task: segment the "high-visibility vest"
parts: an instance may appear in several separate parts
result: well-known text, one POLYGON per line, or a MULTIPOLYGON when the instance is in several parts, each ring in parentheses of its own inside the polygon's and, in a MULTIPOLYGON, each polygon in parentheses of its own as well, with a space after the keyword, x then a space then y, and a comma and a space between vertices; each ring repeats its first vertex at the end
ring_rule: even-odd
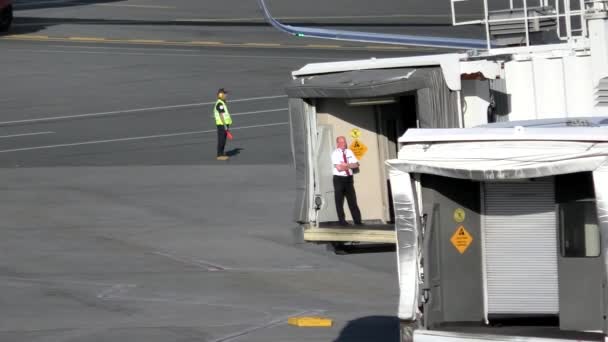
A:
POLYGON ((222 104, 224 108, 224 113, 223 113, 225 125, 231 125, 232 121, 227 107, 225 102, 223 100, 219 99, 218 99, 214 107, 214 113, 216 125, 221 126, 223 125, 221 118, 220 113, 217 109, 218 104, 222 104))

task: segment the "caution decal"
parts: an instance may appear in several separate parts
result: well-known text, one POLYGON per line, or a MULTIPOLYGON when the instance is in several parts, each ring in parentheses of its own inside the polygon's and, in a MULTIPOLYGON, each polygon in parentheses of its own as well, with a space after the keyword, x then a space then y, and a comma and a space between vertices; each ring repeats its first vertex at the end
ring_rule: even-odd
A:
POLYGON ((463 225, 460 225, 452 236, 450 240, 456 249, 462 254, 466 251, 473 241, 473 238, 463 225))

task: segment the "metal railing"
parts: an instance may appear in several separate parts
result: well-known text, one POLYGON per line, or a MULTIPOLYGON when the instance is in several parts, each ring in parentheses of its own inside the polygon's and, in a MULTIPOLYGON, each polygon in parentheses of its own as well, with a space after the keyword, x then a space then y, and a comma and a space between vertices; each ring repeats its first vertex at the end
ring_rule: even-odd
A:
POLYGON ((452 22, 453 26, 470 25, 484 25, 488 50, 492 50, 491 24, 522 22, 525 35, 525 45, 530 48, 530 22, 534 20, 549 19, 555 20, 556 24, 556 29, 558 38, 563 41, 568 41, 588 36, 587 27, 585 23, 585 13, 591 9, 600 11, 608 9, 608 0, 542 0, 532 1, 524 0, 509 0, 509 8, 504 8, 501 10, 522 10, 523 14, 521 17, 499 18, 490 18, 491 12, 488 5, 488 0, 483 0, 483 19, 463 21, 457 21, 456 16, 456 4, 471 1, 469 0, 451 0, 452 22), (540 9, 545 9, 552 8, 554 13, 541 15, 530 16, 529 9, 540 9), (522 7, 516 7, 519 1, 522 7))
POLYGON ((585 8, 588 12, 592 12, 599 11, 604 12, 608 11, 608 0, 585 0, 585 8))

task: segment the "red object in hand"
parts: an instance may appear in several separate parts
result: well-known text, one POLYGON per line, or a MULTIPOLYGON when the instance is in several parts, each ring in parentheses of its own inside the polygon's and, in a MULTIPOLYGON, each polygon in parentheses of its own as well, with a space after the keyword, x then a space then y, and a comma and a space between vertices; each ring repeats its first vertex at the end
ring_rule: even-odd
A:
POLYGON ((230 131, 227 130, 226 133, 227 138, 230 140, 234 139, 233 138, 233 136, 230 131))

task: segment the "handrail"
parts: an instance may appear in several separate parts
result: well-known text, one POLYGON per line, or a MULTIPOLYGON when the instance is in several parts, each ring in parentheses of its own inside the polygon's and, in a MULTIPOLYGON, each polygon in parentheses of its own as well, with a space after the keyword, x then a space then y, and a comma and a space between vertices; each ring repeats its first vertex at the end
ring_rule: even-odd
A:
MULTIPOLYGON (((452 13, 452 23, 454 26, 471 25, 484 25, 486 37, 487 42, 491 40, 491 24, 496 24, 510 22, 522 22, 524 25, 525 45, 530 48, 530 29, 529 24, 531 20, 551 19, 555 20, 557 28, 557 35, 560 40, 567 41, 571 41, 579 38, 588 37, 587 27, 585 23, 585 14, 589 12, 590 5, 596 7, 600 4, 603 8, 599 10, 608 10, 608 0, 573 0, 551 0, 538 0, 537 4, 539 8, 548 8, 552 3, 555 13, 531 16, 528 9, 535 8, 530 6, 529 0, 521 0, 521 7, 520 8, 523 12, 521 17, 503 18, 490 18, 490 12, 488 4, 488 0, 483 0, 483 18, 476 20, 457 21, 456 4, 466 2, 470 0, 450 0, 452 13), (562 9, 559 3, 563 1, 564 6, 562 9), (561 27, 564 21, 566 27, 561 27), (562 35, 562 29, 566 30, 562 35), (573 21, 580 21, 580 24, 573 21)), ((516 10, 517 3, 513 0, 510 0, 508 6, 507 10, 516 10)), ((490 43, 487 50, 491 50, 490 43)))
POLYGON ((300 37, 306 37, 359 42, 392 44, 399 45, 459 49, 484 49, 493 47, 494 43, 488 40, 429 36, 403 35, 353 31, 336 30, 286 25, 281 23, 272 16, 266 5, 264 0, 258 0, 258 3, 268 23, 280 31, 285 32, 300 37))

